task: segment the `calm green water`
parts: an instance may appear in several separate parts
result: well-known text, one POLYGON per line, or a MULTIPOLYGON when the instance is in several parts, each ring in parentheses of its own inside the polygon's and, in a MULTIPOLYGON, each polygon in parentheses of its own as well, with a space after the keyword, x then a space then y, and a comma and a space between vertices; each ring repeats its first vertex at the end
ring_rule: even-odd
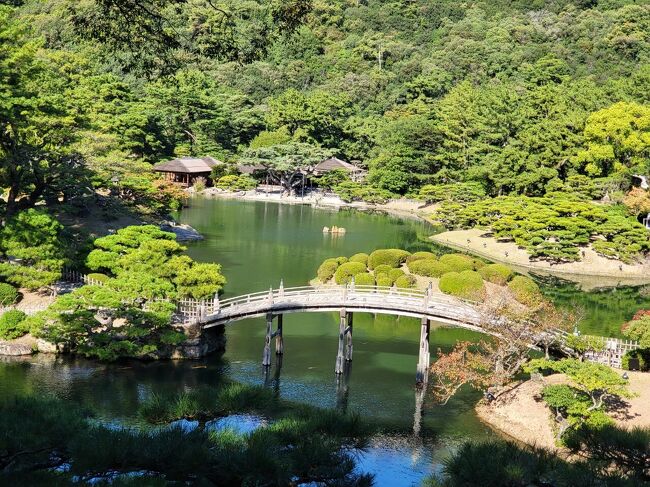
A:
MULTIPOLYGON (((285 353, 280 369, 275 362, 268 377, 264 377, 261 360, 265 328, 262 318, 233 323, 227 330, 228 348, 224 355, 193 362, 132 363, 112 365, 77 359, 40 356, 28 359, 6 359, 0 362, 0 398, 19 393, 51 393, 88 405, 103 418, 134 422, 136 409, 152 393, 177 392, 201 385, 218 387, 224 378, 272 387, 284 398, 320 406, 358 411, 368 420, 378 424, 384 432, 376 438, 368 452, 359 457, 360 469, 376 473, 376 486, 417 486, 424 477, 437 470, 451 447, 468 438, 481 439, 495 435, 474 416, 473 407, 479 395, 469 392, 457 395, 444 407, 425 402, 419 435, 413 433, 416 402, 414 383, 420 326, 418 320, 367 315, 355 315, 354 358, 349 375, 338 387, 334 369, 339 321, 335 314, 292 314, 284 317, 285 353)), ((195 199, 179 218, 199 230, 206 239, 189 245, 189 254, 197 260, 221 262, 227 280, 226 297, 276 287, 283 278, 285 286, 306 285, 324 258, 387 247, 399 247, 414 251, 428 247, 420 239, 433 231, 423 223, 349 211, 338 212, 270 203, 195 199), (322 234, 322 226, 345 226, 349 231, 340 238, 322 234)), ((633 289, 586 294, 559 283, 547 283, 543 290, 563 305, 584 304, 588 312, 583 328, 591 332, 616 332, 621 321, 629 318, 635 310, 650 303, 633 289)), ((430 347, 447 349, 460 339, 475 339, 476 335, 462 330, 434 327, 430 347)))

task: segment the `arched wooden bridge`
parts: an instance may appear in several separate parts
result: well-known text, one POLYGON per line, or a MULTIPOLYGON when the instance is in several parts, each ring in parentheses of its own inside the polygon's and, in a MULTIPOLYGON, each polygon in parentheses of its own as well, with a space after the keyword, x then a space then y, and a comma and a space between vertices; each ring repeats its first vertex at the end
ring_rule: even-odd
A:
POLYGON ((344 286, 294 287, 285 289, 282 285, 277 289, 234 297, 220 301, 217 297, 213 302, 203 303, 201 307, 191 306, 179 310, 204 328, 226 325, 244 319, 265 316, 267 325, 262 364, 268 367, 271 363, 271 340, 276 339, 276 354, 284 353, 283 332, 283 316, 288 313, 303 312, 340 312, 339 346, 335 369, 337 375, 343 372, 345 362, 352 359, 352 345, 353 313, 358 312, 414 317, 421 319, 420 353, 416 376, 417 382, 426 382, 430 360, 429 343, 430 320, 479 332, 487 332, 481 326, 482 316, 474 304, 429 289, 421 290, 351 284, 344 286), (273 321, 277 317, 277 329, 273 332, 273 321))
MULTIPOLYGON (((226 325, 243 319, 266 316, 266 336, 262 364, 268 367, 271 363, 271 342, 274 337, 276 344, 275 348, 276 354, 284 353, 283 332, 283 316, 288 313, 303 312, 339 312, 339 345, 335 369, 337 375, 344 371, 344 362, 352 360, 353 313, 358 312, 413 317, 421 319, 420 349, 416 377, 417 382, 426 382, 430 359, 429 344, 430 320, 482 333, 498 336, 498 326, 484 327, 486 316, 479 309, 478 304, 456 298, 430 289, 422 290, 352 284, 343 286, 311 286, 284 288, 281 282, 280 288, 230 298, 220 301, 217 296, 211 301, 179 303, 179 311, 186 321, 197 323, 203 328, 226 325), (277 317, 277 328, 273 332, 273 322, 277 317)), ((606 352, 588 358, 595 361, 616 365, 626 351, 639 347, 637 343, 602 337, 606 352)), ((560 342, 564 342, 566 332, 558 330, 550 333, 557 334, 560 342)), ((538 340, 531 336, 530 348, 536 348, 538 340)), ((565 345, 559 345, 563 353, 572 353, 565 345)), ((503 326, 507 326, 507 322, 503 320, 503 326)))

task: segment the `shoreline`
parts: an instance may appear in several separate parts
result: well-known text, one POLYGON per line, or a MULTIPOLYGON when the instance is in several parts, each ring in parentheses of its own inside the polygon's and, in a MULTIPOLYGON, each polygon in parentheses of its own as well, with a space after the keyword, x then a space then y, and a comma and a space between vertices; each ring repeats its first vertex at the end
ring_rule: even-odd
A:
POLYGON ((430 237, 433 242, 496 262, 503 263, 524 274, 532 273, 552 276, 579 283, 586 290, 605 287, 618 287, 626 285, 634 286, 650 284, 650 263, 630 265, 617 260, 608 259, 599 255, 590 248, 584 248, 584 258, 580 261, 553 265, 547 261, 530 261, 528 253, 513 242, 500 242, 492 237, 484 236, 487 231, 477 228, 466 230, 447 231, 430 237))
POLYGON ((426 208, 430 207, 419 201, 402 199, 398 200, 392 200, 385 204, 371 204, 363 202, 345 202, 338 197, 324 196, 315 197, 310 195, 303 198, 294 196, 281 197, 278 193, 254 193, 250 191, 245 192, 215 191, 213 187, 191 195, 209 198, 231 199, 245 201, 256 201, 295 205, 307 205, 319 209, 353 209, 371 213, 376 212, 398 217, 419 220, 434 225, 433 221, 428 218, 426 208))
MULTIPOLYGON (((552 374, 539 381, 529 380, 518 383, 498 397, 492 404, 478 403, 474 409, 479 419, 495 431, 516 441, 530 446, 543 447, 562 456, 568 456, 568 451, 556 444, 553 428, 553 417, 551 411, 541 399, 540 394, 543 386, 553 384, 563 384, 568 382, 564 374, 552 374)), ((638 396, 624 400, 625 407, 611 414, 617 426, 624 428, 642 427, 646 428, 650 427, 650 410, 646 407, 650 399, 650 373, 644 372, 628 371, 631 390, 638 396)))

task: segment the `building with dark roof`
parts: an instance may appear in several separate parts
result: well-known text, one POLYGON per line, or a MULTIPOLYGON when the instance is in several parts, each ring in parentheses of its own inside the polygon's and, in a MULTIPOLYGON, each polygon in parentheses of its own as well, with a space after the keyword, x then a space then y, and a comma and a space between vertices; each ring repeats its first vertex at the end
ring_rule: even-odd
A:
POLYGON ((196 182, 197 178, 205 178, 208 185, 210 182, 210 175, 213 167, 223 163, 209 156, 208 157, 198 158, 184 157, 171 160, 163 163, 157 164, 153 167, 153 171, 164 173, 167 180, 187 187, 191 186, 196 182))
POLYGON ((331 171, 340 170, 347 172, 353 181, 358 181, 364 177, 366 173, 365 170, 355 165, 342 160, 336 157, 332 157, 322 161, 314 167, 313 175, 319 176, 331 171))

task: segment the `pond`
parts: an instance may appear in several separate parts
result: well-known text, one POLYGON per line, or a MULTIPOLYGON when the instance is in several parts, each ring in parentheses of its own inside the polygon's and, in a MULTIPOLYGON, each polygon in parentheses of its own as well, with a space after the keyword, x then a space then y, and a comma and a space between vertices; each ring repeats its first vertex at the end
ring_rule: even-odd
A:
MULTIPOLYGON (((0 363, 0 398, 19 393, 50 393, 85 404, 98 413, 101 419, 123 423, 136 422, 135 412, 142 401, 153 393, 181 392, 202 385, 218 387, 224 379, 270 386, 283 398, 322 407, 356 411, 382 429, 359 459, 359 468, 376 474, 376 485, 405 486, 418 485, 423 478, 438 470, 446 455, 463 440, 496 437, 495 433, 476 418, 472 408, 480 395, 470 390, 457 395, 445 406, 434 405, 425 396, 420 427, 416 435, 416 393, 414 388, 419 336, 419 320, 367 315, 355 315, 354 358, 349 374, 338 382, 334 371, 338 331, 338 316, 333 313, 288 314, 284 319, 285 354, 280 368, 274 354, 274 365, 266 377, 261 366, 265 328, 263 318, 238 322, 227 328, 227 349, 225 354, 191 362, 172 362, 103 364, 80 359, 39 356, 28 359, 6 359, 0 363)), ((431 248, 425 238, 434 230, 423 222, 346 210, 338 211, 273 203, 195 198, 179 216, 180 222, 190 224, 205 236, 204 240, 187 245, 189 254, 196 260, 221 263, 228 282, 224 297, 265 290, 283 280, 286 287, 306 285, 324 258, 388 247, 398 247, 413 251, 431 248), (322 234, 322 227, 334 225, 348 229, 344 235, 322 234)), ((636 289, 583 293, 564 283, 546 282, 543 291, 567 307, 581 302, 587 313, 583 328, 591 333, 616 333, 621 321, 629 318, 636 309, 650 304, 636 289)), ((458 340, 477 339, 476 333, 433 325, 430 350, 448 349, 458 340)), ((260 422, 255 417, 232 417, 228 425, 245 432, 260 422)))

